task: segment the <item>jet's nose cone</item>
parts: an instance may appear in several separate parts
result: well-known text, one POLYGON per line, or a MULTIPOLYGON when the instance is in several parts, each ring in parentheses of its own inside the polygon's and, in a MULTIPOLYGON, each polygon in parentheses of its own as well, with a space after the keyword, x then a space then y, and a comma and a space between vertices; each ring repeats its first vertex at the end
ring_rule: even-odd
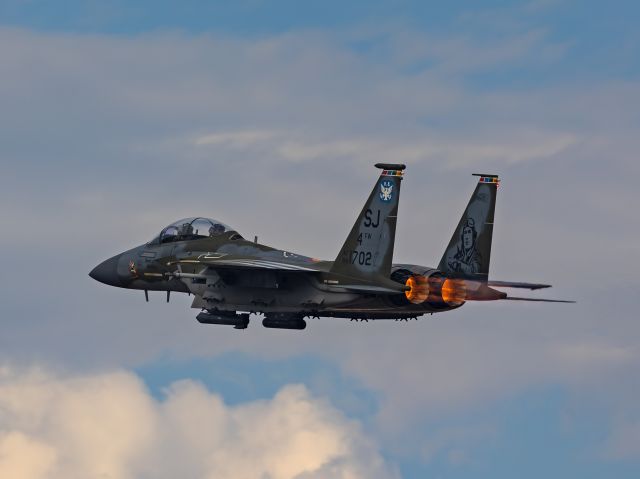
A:
POLYGON ((119 255, 107 260, 101 263, 92 270, 89 274, 90 277, 105 284, 113 286, 121 286, 121 280, 118 274, 118 265, 119 255))

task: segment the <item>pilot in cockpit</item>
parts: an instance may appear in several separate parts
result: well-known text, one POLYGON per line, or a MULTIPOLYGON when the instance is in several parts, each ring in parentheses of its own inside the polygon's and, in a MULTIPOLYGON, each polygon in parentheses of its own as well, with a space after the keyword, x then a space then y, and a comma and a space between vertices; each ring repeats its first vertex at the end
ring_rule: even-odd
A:
POLYGON ((209 236, 211 237, 220 235, 224 233, 225 232, 225 228, 222 224, 214 223, 209 229, 209 236))
POLYGON ((193 230, 194 232, 193 226, 189 223, 185 223, 181 225, 179 234, 182 236, 189 236, 193 235, 193 230))
POLYGON ((175 241, 178 235, 178 229, 174 226, 170 226, 172 227, 169 227, 162 233, 161 238, 161 242, 164 243, 171 242, 175 241))

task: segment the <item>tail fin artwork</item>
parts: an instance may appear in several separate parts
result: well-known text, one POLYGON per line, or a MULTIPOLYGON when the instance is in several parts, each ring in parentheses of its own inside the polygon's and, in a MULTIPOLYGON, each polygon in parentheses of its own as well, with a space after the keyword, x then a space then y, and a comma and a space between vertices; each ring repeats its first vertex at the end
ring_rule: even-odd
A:
POLYGON ((479 177, 479 181, 446 249, 439 264, 438 269, 450 277, 466 278, 484 282, 488 280, 497 189, 499 184, 498 175, 484 174, 473 174, 479 177))
POLYGON ((511 296, 493 288, 512 288, 536 290, 551 287, 547 284, 504 281, 492 281, 488 280, 497 189, 500 182, 498 175, 486 174, 473 174, 479 177, 479 181, 446 249, 437 268, 450 278, 459 278, 464 279, 465 299, 478 301, 497 300, 529 301, 542 302, 573 303, 573 301, 537 298, 527 298, 511 296))
POLYGON ((376 167, 383 170, 332 266, 331 273, 339 274, 360 282, 377 282, 389 280, 391 269, 395 237, 400 189, 405 164, 385 164, 377 163, 376 167))

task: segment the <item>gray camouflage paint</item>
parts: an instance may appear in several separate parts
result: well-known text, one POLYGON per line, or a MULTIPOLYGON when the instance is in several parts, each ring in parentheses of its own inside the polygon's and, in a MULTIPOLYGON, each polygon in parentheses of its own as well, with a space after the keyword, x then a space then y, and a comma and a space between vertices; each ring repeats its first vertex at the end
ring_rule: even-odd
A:
MULTIPOLYGON (((382 171, 335 261, 322 261, 246 240, 231 228, 220 234, 190 238, 172 237, 170 243, 163 243, 162 236, 107 260, 95 267, 89 276, 106 284, 129 289, 171 291, 194 294, 192 307, 204 310, 229 325, 229 315, 238 312, 266 314, 265 326, 304 329, 304 316, 339 317, 358 319, 403 319, 453 309, 462 305, 450 305, 440 296, 446 278, 464 278, 469 293, 466 299, 481 300, 505 299, 506 294, 490 288, 487 284, 497 184, 478 184, 443 256, 438 269, 409 264, 397 265, 392 264, 403 165, 377 164, 382 171), (414 274, 428 278, 431 292, 428 299, 419 304, 410 304, 405 295, 405 281, 414 274)), ((501 282, 504 287, 530 288, 547 286, 501 282)), ((247 327, 244 320, 238 328, 247 327)))

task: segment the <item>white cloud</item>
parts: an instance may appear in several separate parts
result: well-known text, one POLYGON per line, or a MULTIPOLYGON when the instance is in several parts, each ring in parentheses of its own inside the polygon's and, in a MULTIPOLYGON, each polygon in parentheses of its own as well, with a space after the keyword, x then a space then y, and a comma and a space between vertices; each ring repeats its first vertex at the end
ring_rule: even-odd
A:
POLYGON ((534 160, 544 160, 558 155, 578 142, 576 135, 530 129, 523 131, 513 131, 506 140, 503 133, 492 133, 481 138, 448 138, 425 132, 418 136, 398 135, 386 138, 356 137, 318 139, 315 135, 297 131, 229 130, 212 133, 196 138, 195 146, 211 148, 211 154, 242 151, 248 154, 257 152, 269 158, 295 162, 308 162, 334 160, 358 162, 363 165, 390 160, 411 164, 422 162, 434 163, 440 161, 448 168, 459 169, 485 162, 490 162, 507 165, 534 160))
POLYGON ((0 477, 23 479, 58 477, 78 478, 95 477, 122 479, 143 477, 166 478, 184 477, 225 479, 254 478, 286 479, 335 478, 345 479, 397 477, 397 473, 387 465, 357 422, 347 419, 324 399, 314 397, 301 385, 284 386, 272 399, 231 406, 226 405, 219 396, 193 381, 178 382, 169 387, 162 402, 153 398, 135 375, 123 371, 66 378, 39 370, 21 371, 5 368, 0 380, 0 477))
POLYGON ((265 130, 240 130, 238 131, 226 131, 213 133, 196 138, 195 144, 199 146, 206 145, 216 145, 229 146, 233 148, 244 148, 272 139, 276 136, 276 132, 265 130))
POLYGON ((20 432, 14 431, 6 433, 4 432, 0 433, 0 473, 5 477, 19 479, 36 479, 49 477, 52 471, 56 461, 56 452, 55 448, 31 438, 20 432))

